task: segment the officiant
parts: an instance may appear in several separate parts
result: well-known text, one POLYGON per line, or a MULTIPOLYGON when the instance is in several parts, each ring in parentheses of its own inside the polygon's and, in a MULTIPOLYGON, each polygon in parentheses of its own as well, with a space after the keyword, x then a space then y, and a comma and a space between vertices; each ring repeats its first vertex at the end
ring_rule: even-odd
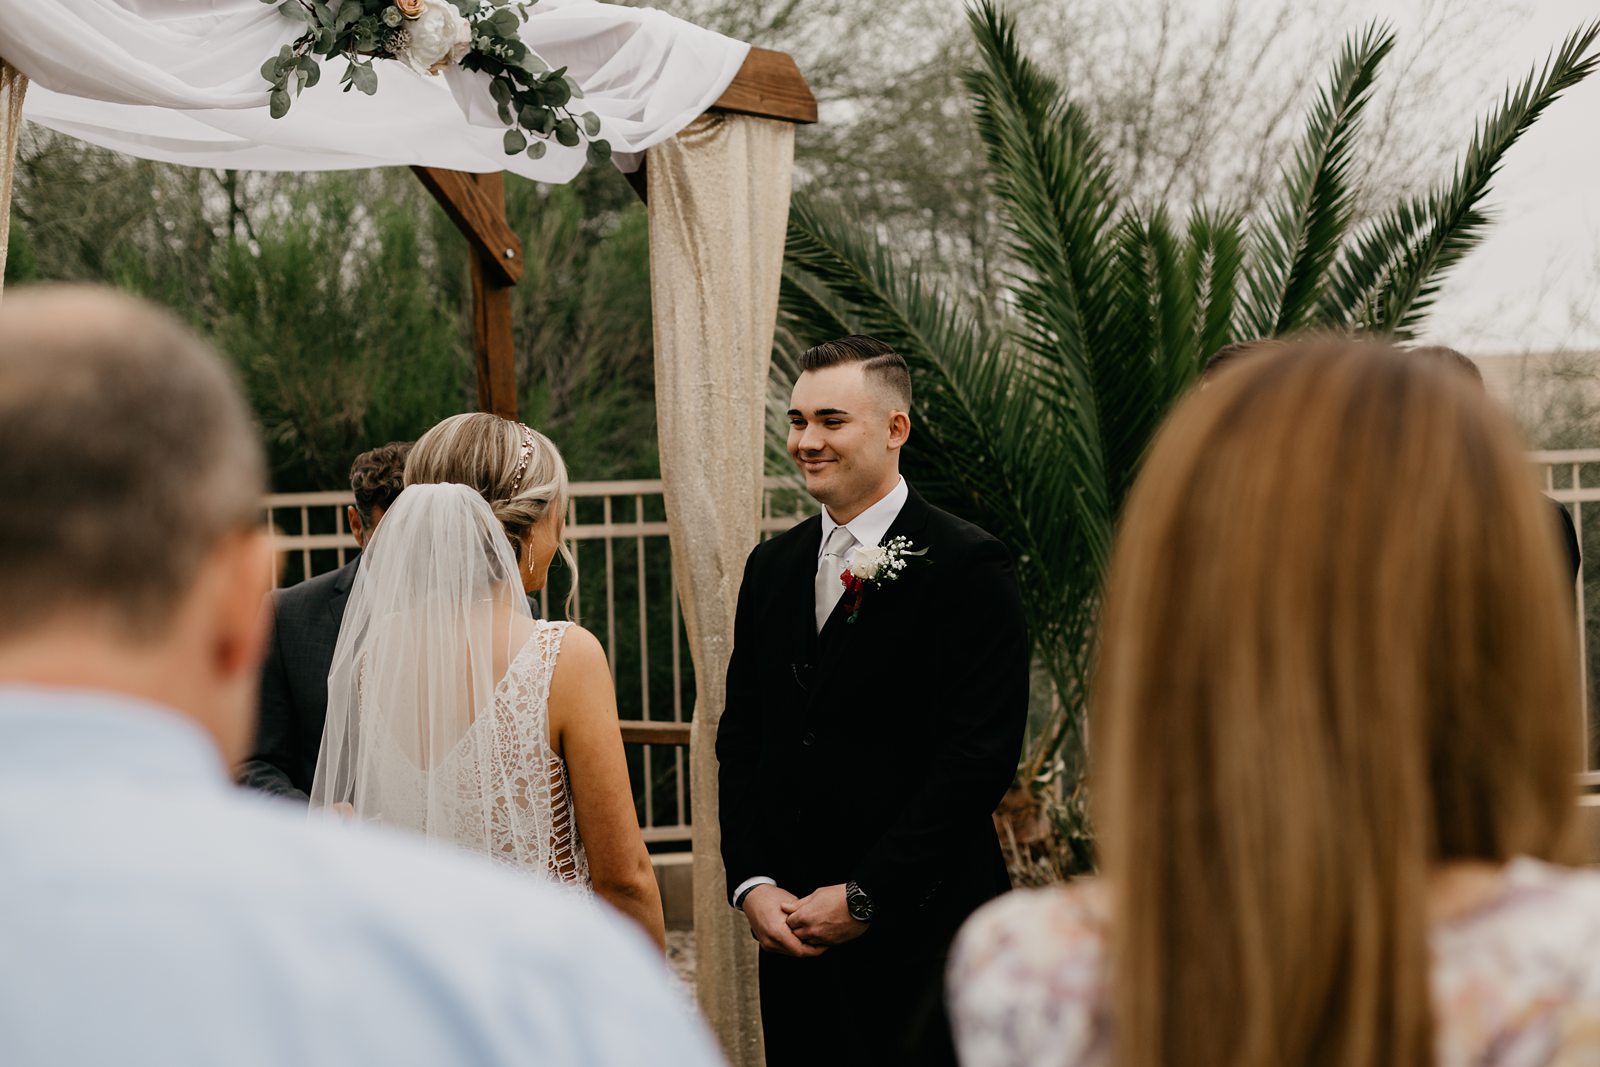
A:
MULTIPOLYGON (((237 778, 245 786, 305 803, 314 775, 327 709, 327 680, 345 604, 359 564, 359 554, 337 570, 308 579, 272 595, 270 647, 262 672, 258 734, 251 757, 238 769, 237 778)), ((347 522, 358 546, 363 548, 404 486, 404 469, 411 442, 392 442, 356 456, 349 476, 355 503, 347 508, 347 522)))

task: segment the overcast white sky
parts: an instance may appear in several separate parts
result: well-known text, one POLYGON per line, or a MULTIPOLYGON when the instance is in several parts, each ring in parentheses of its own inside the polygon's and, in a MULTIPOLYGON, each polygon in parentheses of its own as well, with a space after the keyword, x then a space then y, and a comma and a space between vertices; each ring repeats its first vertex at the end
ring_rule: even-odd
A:
MULTIPOLYGON (((1600 350, 1600 74, 1562 97, 1511 151, 1487 203, 1496 210, 1497 224, 1484 244, 1451 275, 1429 325, 1430 338, 1479 355, 1570 348, 1600 350)), ((1600 0, 1523 0, 1516 15, 1498 20, 1495 31, 1474 46, 1477 55, 1462 80, 1499 87, 1518 79, 1585 21, 1600 18, 1600 0)), ((1332 5, 1354 26, 1370 16, 1388 18, 1402 38, 1426 0, 1393 0, 1389 3, 1357 1, 1332 5)), ((1464 98, 1439 100, 1440 129, 1460 131, 1458 142, 1465 147, 1475 120, 1494 102, 1479 91, 1464 98)), ((1479 0, 1443 0, 1452 5, 1472 5, 1479 0)), ((1194 0, 1203 6, 1221 0, 1194 0)))

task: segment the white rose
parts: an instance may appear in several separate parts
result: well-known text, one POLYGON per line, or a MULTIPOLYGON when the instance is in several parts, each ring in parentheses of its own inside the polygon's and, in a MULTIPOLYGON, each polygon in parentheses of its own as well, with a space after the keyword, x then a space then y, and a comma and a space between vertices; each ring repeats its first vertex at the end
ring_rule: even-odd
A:
POLYGON ((857 548, 849 566, 850 573, 855 577, 862 580, 869 580, 877 576, 885 557, 885 550, 879 546, 863 546, 857 548))
POLYGON ((437 74, 448 62, 459 61, 471 48, 471 25, 448 0, 423 0, 423 9, 420 15, 406 23, 409 41, 398 57, 420 74, 437 74))

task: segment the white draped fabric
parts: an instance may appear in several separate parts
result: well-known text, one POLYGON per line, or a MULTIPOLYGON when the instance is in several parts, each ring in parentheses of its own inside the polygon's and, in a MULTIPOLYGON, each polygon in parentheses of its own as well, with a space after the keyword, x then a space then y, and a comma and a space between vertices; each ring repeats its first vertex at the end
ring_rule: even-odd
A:
POLYGON ((695 922, 699 1002, 733 1065, 751 1067, 762 1062, 756 976, 756 948, 743 917, 727 906, 720 855, 715 737, 722 710, 736 605, 746 557, 758 539, 761 512, 766 385, 774 335, 788 213, 795 127, 789 123, 712 112, 649 152, 648 179, 651 268, 661 466, 670 539, 697 684, 691 758, 693 798, 695 922))
MULTIPOLYGON (((484 76, 452 67, 436 78, 418 75, 396 60, 377 60, 378 94, 341 91, 342 59, 324 60, 322 80, 296 99, 287 117, 271 119, 261 65, 305 28, 259 0, 0 0, 0 55, 30 79, 24 118, 100 146, 151 159, 206 168, 314 171, 417 164, 479 173, 506 170, 544 182, 567 183, 584 167, 585 149, 552 144, 542 160, 504 154, 503 131, 484 76)), ((552 67, 566 67, 585 93, 573 108, 598 114, 620 169, 632 171, 642 151, 672 136, 716 101, 738 72, 749 46, 654 10, 584 0, 541 0, 520 32, 525 43, 552 67)))

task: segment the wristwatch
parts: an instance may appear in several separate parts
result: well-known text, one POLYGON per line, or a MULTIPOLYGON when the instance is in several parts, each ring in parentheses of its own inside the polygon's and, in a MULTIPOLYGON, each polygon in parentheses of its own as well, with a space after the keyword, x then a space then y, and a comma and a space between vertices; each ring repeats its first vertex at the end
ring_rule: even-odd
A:
POLYGON ((847 911, 851 918, 859 922, 866 923, 872 922, 876 913, 876 905, 856 881, 852 880, 847 882, 845 888, 847 911))

